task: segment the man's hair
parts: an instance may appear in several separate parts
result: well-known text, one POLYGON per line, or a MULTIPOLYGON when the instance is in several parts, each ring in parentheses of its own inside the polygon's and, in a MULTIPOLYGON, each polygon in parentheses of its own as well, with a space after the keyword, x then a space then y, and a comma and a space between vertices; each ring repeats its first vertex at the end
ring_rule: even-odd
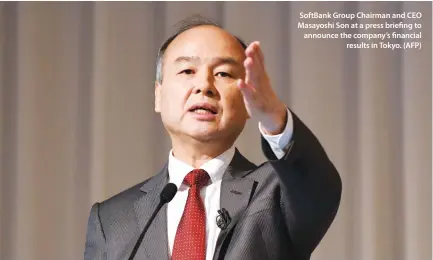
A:
MULTIPOLYGON (((164 55, 168 47, 173 40, 182 33, 190 29, 200 26, 208 25, 217 27, 224 30, 222 26, 214 22, 199 15, 195 15, 183 20, 177 24, 175 33, 166 40, 164 42, 160 48, 157 55, 156 66, 156 81, 161 84, 163 80, 163 74, 162 72, 164 55)), ((238 37, 234 36, 242 46, 246 50, 247 46, 243 40, 238 37)))

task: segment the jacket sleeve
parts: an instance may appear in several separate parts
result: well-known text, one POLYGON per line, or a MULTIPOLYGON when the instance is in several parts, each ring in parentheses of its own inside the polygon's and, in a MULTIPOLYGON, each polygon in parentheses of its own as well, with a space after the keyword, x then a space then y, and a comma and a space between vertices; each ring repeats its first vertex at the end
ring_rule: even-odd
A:
POLYGON ((281 208, 291 240, 291 244, 299 259, 309 259, 309 257, 322 239, 329 228, 335 217, 340 203, 342 188, 342 184, 340 176, 321 145, 315 136, 292 111, 293 121, 293 133, 292 138, 286 153, 281 159, 277 159, 267 141, 262 136, 262 148, 264 153, 276 172, 279 178, 281 189, 281 208))
POLYGON ((99 203, 95 203, 91 208, 90 215, 88 221, 87 232, 86 237, 84 257, 84 260, 101 260, 106 259, 106 252, 105 248, 106 241, 105 237, 100 220, 99 213, 99 203))

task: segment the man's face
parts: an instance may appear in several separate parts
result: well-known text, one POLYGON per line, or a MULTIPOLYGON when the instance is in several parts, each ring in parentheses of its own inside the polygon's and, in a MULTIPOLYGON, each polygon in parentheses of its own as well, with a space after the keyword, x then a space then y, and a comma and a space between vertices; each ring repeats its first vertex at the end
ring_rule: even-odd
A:
POLYGON ((162 120, 166 128, 171 135, 188 136, 200 141, 218 140, 225 141, 234 141, 242 130, 248 117, 244 104, 243 97, 236 84, 237 80, 245 77, 245 71, 243 65, 245 58, 244 50, 238 41, 233 36, 219 28, 211 26, 201 26, 186 31, 178 36, 169 46, 165 53, 163 63, 163 79, 162 84, 156 83, 155 92, 155 111, 161 113, 162 120))

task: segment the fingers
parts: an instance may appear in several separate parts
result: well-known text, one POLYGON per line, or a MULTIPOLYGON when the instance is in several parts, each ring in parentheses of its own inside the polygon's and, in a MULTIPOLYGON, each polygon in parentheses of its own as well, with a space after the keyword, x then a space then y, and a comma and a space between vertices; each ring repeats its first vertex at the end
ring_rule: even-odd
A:
POLYGON ((244 80, 241 79, 237 81, 237 86, 242 94, 245 102, 247 103, 251 103, 254 99, 254 94, 255 96, 256 90, 252 86, 247 84, 244 80))
POLYGON ((269 111, 268 106, 272 107, 274 104, 268 104, 270 99, 270 103, 275 102, 272 98, 273 94, 268 75, 264 66, 264 58, 263 53, 261 50, 260 43, 256 41, 250 44, 245 51, 246 58, 244 62, 245 72, 245 79, 240 79, 236 82, 239 90, 243 96, 246 108, 250 115, 269 111))
POLYGON ((246 73, 245 83, 249 85, 253 85, 255 88, 258 83, 260 79, 260 77, 264 72, 264 67, 262 62, 263 58, 263 54, 260 49, 259 42, 255 42, 251 43, 248 47, 245 52, 247 57, 245 61, 244 60, 244 65, 246 73))
POLYGON ((255 63, 254 60, 254 59, 248 56, 244 62, 245 72, 246 72, 245 79, 245 83, 249 85, 250 85, 254 82, 257 82, 259 73, 259 69, 257 64, 257 60, 255 63))
POLYGON ((251 43, 246 50, 246 53, 247 57, 250 57, 256 60, 257 60, 258 64, 261 64, 262 67, 264 67, 264 56, 260 46, 260 42, 256 41, 252 43, 251 43))
POLYGON ((256 46, 255 47, 255 51, 257 52, 257 56, 258 56, 260 61, 263 67, 264 65, 264 57, 263 53, 261 49, 260 42, 257 42, 256 46))
POLYGON ((256 90, 251 85, 247 84, 244 80, 240 79, 236 82, 237 84, 237 86, 241 91, 244 95, 245 96, 250 96, 256 92, 256 90))

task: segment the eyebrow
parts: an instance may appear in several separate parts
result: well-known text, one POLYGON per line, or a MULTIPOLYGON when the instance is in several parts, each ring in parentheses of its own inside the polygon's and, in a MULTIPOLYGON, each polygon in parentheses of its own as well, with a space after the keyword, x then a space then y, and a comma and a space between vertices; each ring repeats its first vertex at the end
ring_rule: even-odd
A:
MULTIPOLYGON (((241 66, 241 64, 233 58, 231 57, 217 57, 212 59, 212 63, 216 65, 228 64, 231 65, 237 66, 241 66)), ((176 63, 189 62, 193 62, 197 63, 200 62, 201 59, 199 57, 195 56, 181 56, 177 58, 176 58, 174 62, 176 63)))
POLYGON ((187 62, 196 62, 200 61, 200 58, 196 56, 181 56, 177 58, 176 58, 174 62, 176 63, 187 62))

